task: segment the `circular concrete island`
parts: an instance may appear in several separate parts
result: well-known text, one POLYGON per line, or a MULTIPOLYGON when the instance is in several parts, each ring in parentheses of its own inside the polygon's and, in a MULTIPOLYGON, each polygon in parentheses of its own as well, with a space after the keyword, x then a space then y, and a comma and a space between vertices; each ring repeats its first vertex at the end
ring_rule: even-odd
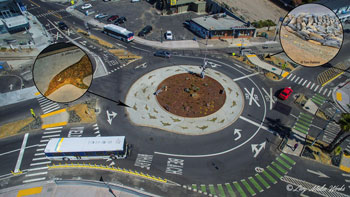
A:
POLYGON ((212 69, 206 69, 204 78, 200 77, 201 70, 199 66, 180 65, 157 69, 144 75, 135 82, 131 87, 126 97, 126 103, 131 107, 126 109, 132 123, 136 125, 143 126, 152 127, 181 134, 192 135, 200 135, 212 133, 223 129, 232 124, 240 115, 244 107, 244 100, 242 91, 239 87, 233 80, 222 73, 212 69))

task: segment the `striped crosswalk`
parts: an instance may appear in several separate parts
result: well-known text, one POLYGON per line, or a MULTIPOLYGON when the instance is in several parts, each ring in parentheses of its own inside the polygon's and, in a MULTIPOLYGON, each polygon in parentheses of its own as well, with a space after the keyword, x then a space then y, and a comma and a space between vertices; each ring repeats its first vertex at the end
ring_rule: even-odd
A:
POLYGON ((54 111, 60 109, 60 106, 56 103, 48 99, 47 98, 40 95, 40 96, 37 97, 37 99, 42 110, 43 110, 44 114, 46 114, 54 111))
POLYGON ((30 163, 29 167, 31 168, 27 169, 27 172, 23 181, 23 183, 28 183, 46 180, 46 176, 48 172, 48 167, 46 166, 52 162, 45 157, 44 150, 46 145, 50 138, 59 137, 63 127, 54 127, 52 128, 48 128, 44 130, 43 129, 43 134, 40 142, 41 144, 37 147, 39 147, 36 151, 33 158, 31 163, 30 163))
POLYGON ((324 103, 327 99, 319 94, 315 94, 311 99, 312 101, 320 106, 324 103))
POLYGON ((259 192, 260 193, 270 188, 272 184, 276 184, 289 170, 291 170, 293 165, 295 165, 295 161, 286 155, 281 152, 280 156, 264 169, 262 169, 253 176, 248 177, 239 181, 233 181, 229 183, 219 184, 193 184, 189 186, 183 186, 183 187, 193 191, 198 192, 202 194, 211 196, 230 197, 234 197, 239 196, 243 197, 250 196, 259 196, 259 192))
POLYGON ((101 136, 100 133, 99 128, 97 123, 93 125, 94 135, 95 133, 96 137, 100 137, 101 136))
POLYGON ((333 141, 336 136, 340 131, 340 126, 334 122, 330 122, 326 127, 326 128, 323 135, 322 140, 323 141, 329 144, 330 143, 333 141))
POLYGON ((67 10, 63 9, 58 9, 60 10, 56 10, 54 11, 50 10, 46 13, 40 14, 35 16, 37 17, 37 18, 49 16, 47 15, 54 15, 61 12, 65 12, 67 10))
POLYGON ((310 89, 317 93, 326 97, 330 97, 332 93, 332 90, 317 84, 313 82, 295 75, 291 73, 286 78, 286 79, 291 81, 306 88, 310 89))
POLYGON ((312 122, 314 118, 312 115, 301 112, 299 115, 297 120, 294 125, 292 129, 295 130, 296 130, 307 135, 310 128, 312 122))

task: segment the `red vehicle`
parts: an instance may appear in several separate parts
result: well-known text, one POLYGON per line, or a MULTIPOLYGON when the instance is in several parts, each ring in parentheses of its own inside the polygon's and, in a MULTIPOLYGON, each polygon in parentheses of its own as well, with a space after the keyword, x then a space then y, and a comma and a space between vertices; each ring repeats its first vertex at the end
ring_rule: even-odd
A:
POLYGON ((106 20, 109 22, 111 22, 119 18, 119 16, 117 15, 113 15, 111 16, 106 20))
POLYGON ((284 100, 288 99, 290 95, 291 95, 293 91, 290 87, 287 87, 283 89, 280 93, 278 97, 283 100, 284 100))

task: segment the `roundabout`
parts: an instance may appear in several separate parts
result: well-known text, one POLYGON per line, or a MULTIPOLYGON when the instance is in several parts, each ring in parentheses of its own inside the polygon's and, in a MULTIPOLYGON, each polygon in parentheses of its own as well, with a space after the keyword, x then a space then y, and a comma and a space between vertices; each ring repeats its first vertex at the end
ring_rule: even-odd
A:
POLYGON ((244 105, 243 93, 237 84, 231 79, 222 73, 212 69, 208 69, 204 79, 193 73, 200 73, 200 68, 197 66, 191 66, 181 65, 161 68, 145 74, 134 83, 129 90, 126 99, 131 108, 126 109, 131 122, 137 125, 157 128, 176 133, 188 135, 200 135, 212 133, 223 129, 235 122, 242 112, 244 105))

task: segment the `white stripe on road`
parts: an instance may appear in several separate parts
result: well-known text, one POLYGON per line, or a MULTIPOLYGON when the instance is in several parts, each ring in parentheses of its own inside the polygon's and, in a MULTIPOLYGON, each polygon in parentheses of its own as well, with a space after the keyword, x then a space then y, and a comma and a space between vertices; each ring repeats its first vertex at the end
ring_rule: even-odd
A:
POLYGON ((45 155, 44 151, 43 153, 35 153, 34 156, 40 156, 45 155))
POLYGON ((59 134, 54 134, 56 135, 52 135, 42 136, 42 138, 48 138, 59 137, 61 135, 59 134))
POLYGON ((290 75, 286 78, 288 79, 294 74, 288 74, 290 75))
POLYGON ((43 151, 46 149, 44 148, 39 148, 41 149, 37 149, 36 152, 43 151))
POLYGON ((296 80, 293 82, 297 83, 297 81, 301 78, 298 76, 296 80))
POLYGON ((317 85, 314 90, 316 92, 319 87, 319 85, 317 85))
POLYGON ((40 143, 48 142, 50 140, 48 139, 43 139, 45 140, 41 140, 40 143))
POLYGON ((328 89, 326 87, 325 90, 323 93, 324 96, 325 94, 326 93, 328 89))
POLYGON ((47 177, 43 177, 34 179, 24 180, 23 183, 28 183, 38 181, 45 180, 46 178, 47 177))
POLYGON ((31 162, 30 166, 35 166, 40 165, 49 164, 52 162, 50 161, 44 161, 46 162, 32 163, 31 162))
POLYGON ((47 105, 48 103, 52 103, 52 101, 48 100, 42 100, 44 101, 39 101, 39 104, 41 107, 47 105))
POLYGON ((21 148, 18 159, 17 160, 17 161, 14 172, 16 173, 19 172, 20 167, 23 157, 24 152, 26 145, 28 139, 29 133, 26 133, 24 136, 24 137, 21 148))
POLYGON ((309 87, 311 83, 311 81, 307 84, 306 88, 310 88, 309 87))
POLYGON ((24 176, 28 177, 35 176, 44 175, 48 173, 46 170, 45 172, 40 172, 31 174, 27 174, 24 176))
POLYGON ((43 170, 48 169, 48 166, 45 166, 45 167, 31 168, 26 170, 28 171, 31 172, 29 171, 43 170))
MULTIPOLYGON (((0 156, 1 156, 12 153, 18 151, 22 150, 21 149, 18 149, 10 151, 3 153, 1 153, 0 156)), ((26 149, 36 147, 39 145, 37 144, 29 146, 27 146, 26 149)))
POLYGON ((96 124, 92 125, 95 127, 98 126, 97 122, 96 124))
POLYGON ((260 73, 257 72, 255 73, 254 73, 247 75, 237 78, 233 79, 233 81, 237 81, 243 79, 248 78, 252 76, 258 75, 260 73))
POLYGON ((33 158, 32 162, 33 161, 44 160, 48 159, 45 157, 40 157, 38 158, 33 158))
POLYGON ((332 91, 333 90, 330 90, 327 96, 328 97, 331 95, 332 91))
POLYGON ((46 144, 39 144, 38 147, 42 147, 48 145, 46 144))
POLYGON ((141 50, 147 52, 151 52, 149 50, 143 49, 138 47, 132 46, 130 47, 141 50))
POLYGON ((321 92, 324 87, 322 85, 320 89, 319 88, 319 93, 321 93, 321 92))
POLYGON ((302 78, 299 82, 298 84, 302 84, 300 83, 305 79, 302 78))
POLYGON ((53 108, 59 106, 55 103, 51 103, 51 104, 43 106, 42 108, 45 112, 46 111, 53 108))
POLYGON ((291 80, 292 82, 296 76, 295 74, 291 80))
MULTIPOLYGON (((239 117, 239 118, 245 121, 254 125, 258 127, 260 127, 260 124, 253 121, 242 116, 239 117)), ((261 128, 273 134, 275 133, 269 129, 265 126, 261 125, 261 128)))
POLYGON ((45 131, 44 134, 49 134, 60 133, 61 131, 62 130, 57 130, 55 131, 45 131))
POLYGON ((312 91, 313 86, 314 88, 315 83, 314 82, 310 88, 312 91))
POLYGON ((53 127, 49 128, 44 129, 46 130, 51 130, 62 129, 64 127, 53 127))
POLYGON ((307 81, 306 79, 302 85, 303 87, 307 82, 307 81))
POLYGON ((61 107, 58 106, 58 107, 51 109, 45 112, 46 113, 44 114, 49 113, 53 111, 57 110, 61 107))
POLYGON ((350 174, 348 174, 342 173, 342 176, 350 177, 350 174))

